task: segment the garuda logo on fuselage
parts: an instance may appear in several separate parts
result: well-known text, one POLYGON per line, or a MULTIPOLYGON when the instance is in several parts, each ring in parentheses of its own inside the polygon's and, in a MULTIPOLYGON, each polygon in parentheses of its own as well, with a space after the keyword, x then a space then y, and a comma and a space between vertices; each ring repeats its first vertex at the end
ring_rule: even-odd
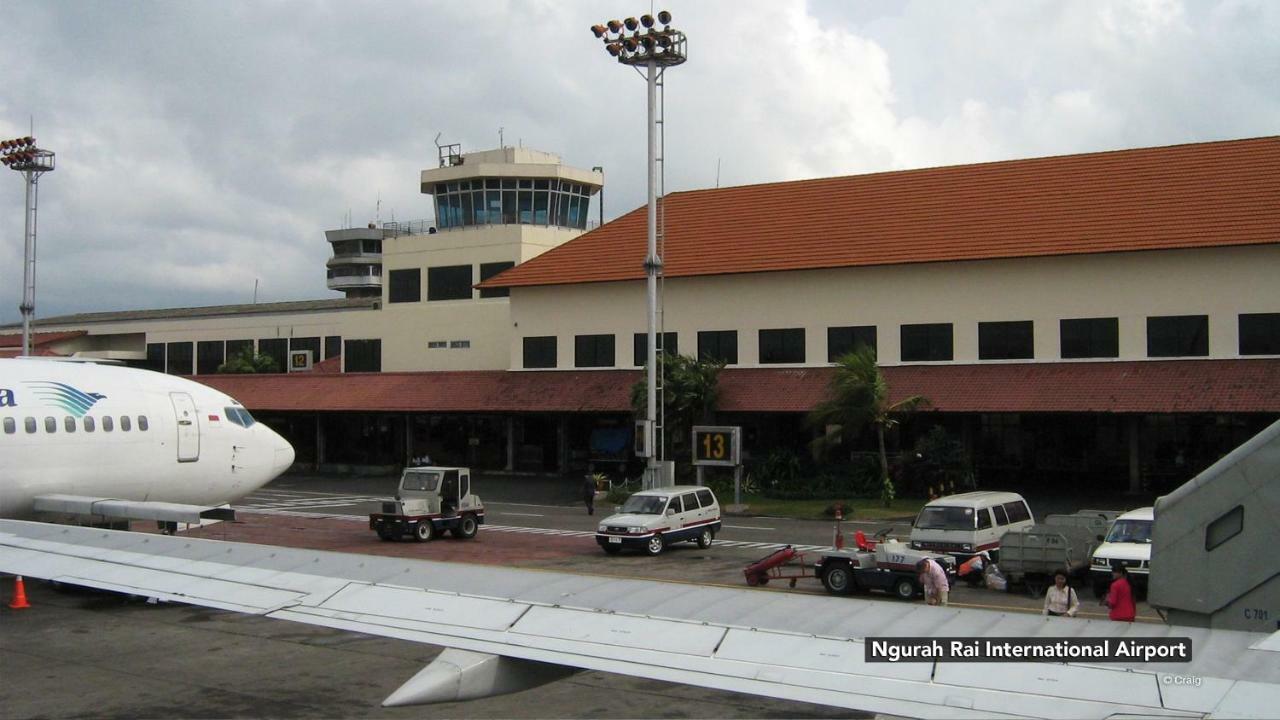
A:
POLYGON ((62 409, 76 417, 82 417, 100 400, 107 396, 97 393, 87 393, 64 383, 47 381, 31 381, 23 383, 48 404, 62 409))

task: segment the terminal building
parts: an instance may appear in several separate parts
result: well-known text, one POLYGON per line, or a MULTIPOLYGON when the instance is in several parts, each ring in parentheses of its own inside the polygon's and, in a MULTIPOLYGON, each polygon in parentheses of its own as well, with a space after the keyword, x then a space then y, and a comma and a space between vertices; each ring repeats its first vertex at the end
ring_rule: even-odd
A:
MULTIPOLYGON (((716 422, 744 426, 745 450, 756 459, 778 449, 804 453, 815 434, 805 415, 823 397, 836 357, 860 345, 874 347, 894 396, 923 395, 930 405, 906 420, 896 441, 902 449, 937 424, 967 445, 981 486, 1090 489, 1098 492, 1159 491, 1176 486, 1280 416, 1280 138, 1271 137, 678 192, 664 198, 662 348, 724 361, 716 422)), ((436 461, 492 470, 569 473, 627 459, 616 438, 631 431, 631 386, 642 377, 645 334, 645 213, 642 207, 594 229, 588 221, 590 201, 603 187, 600 173, 564 166, 554 154, 506 147, 488 152, 442 154, 441 167, 422 171, 421 188, 435 199, 436 220, 329 231, 328 286, 348 297, 306 302, 86 314, 38 320, 37 352, 109 357, 198 379, 234 395, 294 442, 300 462, 316 466, 391 466, 426 451, 436 461), (215 375, 221 362, 247 348, 273 357, 288 374, 215 375)))

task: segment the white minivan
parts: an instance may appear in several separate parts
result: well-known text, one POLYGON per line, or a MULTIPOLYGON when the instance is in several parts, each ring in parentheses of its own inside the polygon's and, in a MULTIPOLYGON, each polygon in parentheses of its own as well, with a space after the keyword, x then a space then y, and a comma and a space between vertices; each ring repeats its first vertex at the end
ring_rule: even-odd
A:
POLYGON ((1134 593, 1145 593, 1150 570, 1151 542, 1154 519, 1154 507, 1145 507, 1129 511, 1121 515, 1112 523, 1103 541, 1094 551, 1091 562, 1090 573, 1095 595, 1101 597, 1106 594, 1112 580, 1111 569, 1116 563, 1125 565, 1134 593))
POLYGON ((1035 520, 1025 500, 1017 493, 993 491, 975 491, 935 499, 924 506, 916 518, 910 534, 910 545, 914 549, 950 554, 960 562, 984 551, 997 561, 1001 537, 1010 530, 1020 530, 1034 525, 1035 520))
POLYGON ((615 554, 624 549, 640 549, 651 555, 658 555, 671 543, 683 541, 695 541, 701 549, 709 547, 721 528, 720 506, 710 488, 695 486, 670 486, 637 492, 629 497, 617 513, 602 520, 597 529, 596 540, 606 553, 615 554))

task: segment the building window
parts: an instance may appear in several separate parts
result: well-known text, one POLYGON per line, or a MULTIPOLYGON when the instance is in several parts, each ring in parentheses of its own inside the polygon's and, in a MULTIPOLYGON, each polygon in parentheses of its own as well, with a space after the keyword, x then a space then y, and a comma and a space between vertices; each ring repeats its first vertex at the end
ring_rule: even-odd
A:
POLYGON ((538 368, 555 368, 557 364, 557 338, 553 336, 540 336, 523 338, 523 356, 522 367, 529 369, 538 368))
POLYGON ((472 299, 472 265, 466 265, 454 266, 433 267, 428 269, 428 301, 461 300, 472 299))
POLYGON ((226 341, 226 358, 229 360, 244 355, 253 356, 255 351, 254 348, 254 341, 250 339, 239 339, 237 340, 230 340, 226 341))
POLYGON ((478 178, 437 184, 434 188, 437 223, 441 229, 490 224, 514 224, 553 225, 581 229, 586 228, 590 199, 591 187, 585 184, 544 178, 478 178))
POLYGON ((196 368, 197 374, 204 375, 216 373, 218 368, 225 362, 224 348, 226 343, 220 341, 199 341, 196 345, 196 368))
POLYGON ((914 324, 901 326, 901 361, 949 361, 953 359, 953 331, 951 323, 934 323, 932 324, 914 324))
MULTIPOLYGON (((480 283, 515 266, 513 262, 495 262, 493 263, 484 263, 480 264, 480 283)), ((509 288, 502 287, 500 288, 484 288, 480 289, 480 298, 505 297, 509 296, 509 288)))
POLYGON ((877 348, 877 333, 876 326, 846 326, 844 327, 829 327, 827 333, 827 360, 832 363, 837 362, 840 357, 864 347, 870 348, 874 353, 877 348))
POLYGON ((326 336, 324 339, 324 359, 326 360, 340 356, 342 347, 342 341, 341 336, 326 336))
POLYGON ((167 374, 184 375, 193 375, 193 367, 194 355, 192 342, 176 342, 166 344, 166 370, 167 374))
POLYGON ((1084 319, 1064 319, 1060 321, 1061 358, 1066 359, 1091 358, 1118 358, 1118 318, 1086 318, 1084 319))
POLYGON ((449 342, 449 347, 452 349, 466 349, 471 347, 471 342, 468 340, 454 340, 449 342))
POLYGON ((728 365, 738 364, 737 331, 731 330, 724 330, 720 331, 698 331, 698 359, 722 363, 728 365))
POLYGON ((365 339, 361 340, 345 340, 343 353, 345 362, 344 372, 381 372, 381 339, 365 339))
POLYGON ((1033 321, 1003 321, 1001 322, 978 322, 979 360, 1031 359, 1034 355, 1033 321))
POLYGON ((428 341, 428 349, 443 349, 447 348, 449 344, 448 341, 440 340, 435 341, 428 341))
POLYGON ((1280 313, 1239 314, 1239 355, 1280 355, 1280 313))
POLYGON ((615 363, 615 336, 611 334, 599 334, 595 335, 575 335, 575 367, 613 367, 615 363))
POLYGON ((389 270, 389 278, 388 303, 395 303, 418 302, 421 298, 421 271, 417 268, 409 269, 389 270))
POLYGON ((759 331, 759 360, 760 364, 804 363, 805 359, 805 332, 803 328, 789 328, 787 329, 763 329, 759 331))
POLYGON ((288 338, 272 338, 258 340, 258 353, 271 358, 275 365, 275 372, 283 373, 288 371, 288 338))
POLYGON ((165 343, 148 343, 146 347, 146 358, 142 366, 143 368, 157 372, 164 373, 166 369, 165 358, 165 343))
POLYGON ((1149 357, 1200 357, 1208 355, 1208 315, 1188 315, 1186 316, 1147 317, 1147 348, 1149 357))
POLYGON ((307 337, 305 338, 293 338, 289 339, 289 351, 309 351, 312 363, 318 363, 321 359, 320 357, 321 337, 307 337))
MULTIPOLYGON (((638 367, 645 367, 647 360, 647 352, 648 342, 647 333, 635 333, 633 337, 634 365, 638 367)), ((678 354, 678 340, 676 332, 655 333, 655 339, 657 344, 656 351, 660 353, 665 352, 672 354, 678 354)))

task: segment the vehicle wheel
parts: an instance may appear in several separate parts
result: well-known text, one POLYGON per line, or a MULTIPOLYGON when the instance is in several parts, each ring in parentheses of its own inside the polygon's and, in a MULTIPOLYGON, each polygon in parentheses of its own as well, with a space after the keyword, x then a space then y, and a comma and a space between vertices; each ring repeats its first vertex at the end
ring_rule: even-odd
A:
POLYGON ((646 551, 649 555, 654 556, 658 555, 665 549, 665 542, 663 538, 660 534, 656 534, 646 543, 646 551))
POLYGON ((831 594, 849 594, 855 586, 852 570, 849 565, 841 563, 828 568, 821 578, 824 586, 831 594))
POLYGON ((761 584, 761 580, 762 576, 757 574, 747 573, 745 577, 746 581, 749 586, 756 586, 761 584))
POLYGON ((915 597, 916 593, 916 585, 911 579, 903 578, 896 581, 893 587, 894 594, 900 599, 909 600, 915 597))
POLYGON ((1104 580, 1093 580, 1093 592, 1096 598, 1103 598, 1107 593, 1109 589, 1109 584, 1104 580))
POLYGON ((478 530, 478 524, 474 515, 470 514, 464 514, 460 519, 458 523, 451 531, 454 537, 460 539, 469 539, 474 538, 478 530))
POLYGON ((420 522, 415 526, 414 533, 415 541, 422 542, 430 541, 435 535, 434 525, 430 520, 420 522))
POLYGON ((622 548, 617 545, 607 544, 602 546, 605 553, 611 555, 616 555, 620 553, 622 548))
POLYGON ((1042 598, 1047 588, 1047 583, 1039 577, 1033 577, 1029 576, 1024 579, 1024 583, 1028 596, 1032 598, 1042 598))
POLYGON ((714 538, 712 531, 708 528, 703 530, 697 537, 697 544, 699 548, 705 549, 710 547, 714 538))

